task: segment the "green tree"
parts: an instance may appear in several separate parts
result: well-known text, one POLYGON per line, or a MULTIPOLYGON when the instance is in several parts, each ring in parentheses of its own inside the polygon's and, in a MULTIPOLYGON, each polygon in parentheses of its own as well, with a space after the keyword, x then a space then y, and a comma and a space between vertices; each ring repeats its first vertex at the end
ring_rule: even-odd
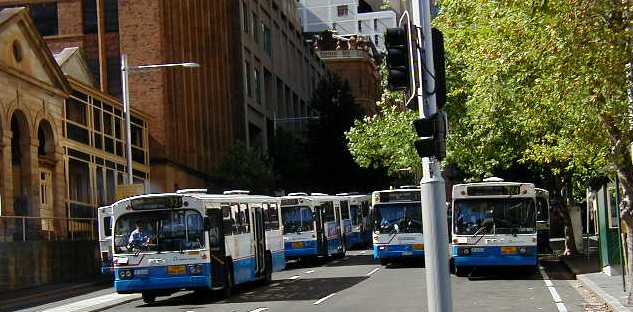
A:
POLYGON ((254 149, 249 148, 244 144, 238 141, 229 151, 217 171, 218 182, 226 189, 243 189, 251 191, 252 193, 267 194, 272 192, 275 186, 275 177, 270 160, 259 151, 254 149))

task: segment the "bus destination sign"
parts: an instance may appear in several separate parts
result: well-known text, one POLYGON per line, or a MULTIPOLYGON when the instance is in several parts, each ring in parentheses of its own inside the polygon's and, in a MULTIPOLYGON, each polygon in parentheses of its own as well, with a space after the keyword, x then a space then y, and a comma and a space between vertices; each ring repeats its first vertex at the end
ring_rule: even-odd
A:
POLYGON ((384 192, 380 192, 380 198, 379 202, 385 202, 408 201, 421 201, 421 190, 413 190, 411 191, 406 191, 384 192))

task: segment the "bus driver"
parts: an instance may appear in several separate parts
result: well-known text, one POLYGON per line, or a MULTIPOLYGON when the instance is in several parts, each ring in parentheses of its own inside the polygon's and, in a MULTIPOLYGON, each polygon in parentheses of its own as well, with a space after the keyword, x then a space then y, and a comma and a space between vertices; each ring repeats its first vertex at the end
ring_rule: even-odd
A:
POLYGON ((150 237, 148 233, 144 231, 144 226, 142 222, 137 220, 136 225, 136 229, 132 231, 130 235, 128 240, 128 244, 131 246, 145 246, 149 245, 150 237))

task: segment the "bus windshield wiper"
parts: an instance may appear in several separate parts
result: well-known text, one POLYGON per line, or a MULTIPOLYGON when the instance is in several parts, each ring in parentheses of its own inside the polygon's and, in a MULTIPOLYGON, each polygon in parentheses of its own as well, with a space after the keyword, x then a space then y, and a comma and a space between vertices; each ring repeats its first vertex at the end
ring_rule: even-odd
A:
POLYGON ((472 237, 477 237, 477 235, 480 235, 476 242, 474 243, 475 245, 479 243, 484 236, 488 234, 490 228, 494 228, 495 225, 493 220, 491 219, 487 219, 482 222, 482 223, 481 227, 474 233, 472 237))

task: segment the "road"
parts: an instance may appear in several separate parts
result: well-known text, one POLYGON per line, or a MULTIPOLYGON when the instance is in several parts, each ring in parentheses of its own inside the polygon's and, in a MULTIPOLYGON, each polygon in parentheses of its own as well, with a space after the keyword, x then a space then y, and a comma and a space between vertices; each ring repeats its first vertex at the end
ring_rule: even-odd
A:
MULTIPOLYGON (((291 263, 285 271, 274 274, 272 284, 266 286, 256 285, 241 287, 236 295, 226 300, 214 295, 200 297, 188 292, 181 292, 168 297, 160 297, 153 305, 146 305, 136 297, 126 298, 133 301, 114 306, 102 311, 203 311, 226 312, 305 311, 426 311, 425 267, 413 263, 394 263, 384 267, 373 261, 370 251, 351 251, 345 259, 309 266, 291 263)), ((454 311, 510 311, 514 312, 531 311, 605 311, 586 308, 587 303, 578 288, 577 283, 563 265, 554 260, 542 260, 542 271, 492 270, 474 272, 470 277, 451 277, 453 291, 454 311)), ((29 311, 91 311, 91 300, 107 300, 110 289, 99 291, 95 296, 86 295, 80 298, 81 304, 68 300, 62 304, 50 304, 45 308, 36 308, 29 311)))

